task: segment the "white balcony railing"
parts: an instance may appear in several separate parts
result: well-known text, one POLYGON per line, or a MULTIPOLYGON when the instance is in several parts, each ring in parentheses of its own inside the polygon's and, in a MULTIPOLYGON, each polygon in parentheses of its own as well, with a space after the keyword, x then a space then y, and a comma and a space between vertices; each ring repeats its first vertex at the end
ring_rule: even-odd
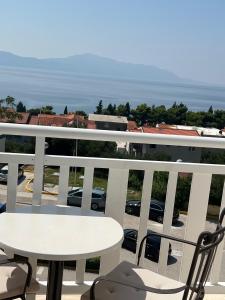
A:
MULTIPOLYGON (((16 205, 18 164, 29 164, 34 165, 34 179, 32 204, 37 205, 42 204, 42 187, 44 166, 60 166, 59 183, 59 193, 57 203, 66 205, 67 199, 69 172, 70 166, 84 167, 84 190, 82 204, 82 208, 90 208, 94 172, 94 168, 103 168, 109 170, 107 189, 106 209, 105 213, 115 219, 123 226, 129 171, 132 170, 144 170, 144 177, 142 191, 142 201, 139 227, 138 244, 147 231, 148 213, 154 171, 161 171, 169 172, 163 228, 164 233, 170 235, 177 184, 178 172, 192 173, 192 182, 184 238, 195 241, 199 233, 205 229, 205 225, 212 175, 216 174, 225 175, 225 165, 218 165, 175 162, 152 161, 117 159, 65 156, 45 155, 45 137, 70 139, 124 142, 129 142, 142 144, 157 144, 225 149, 225 140, 220 138, 191 137, 121 132, 81 129, 9 124, 1 123, 0 128, 0 133, 4 134, 24 136, 32 136, 36 138, 35 154, 7 153, 0 152, 0 163, 8 163, 9 173, 7 187, 7 210, 13 210, 16 205)), ((225 292, 224 283, 219 283, 220 274, 223 256, 223 244, 218 250, 210 278, 211 283, 208 288, 208 292, 216 293, 225 292)), ((186 277, 192 256, 192 252, 188 246, 183 248, 183 254, 179 272, 179 276, 182 281, 186 277)), ((100 272, 105 273, 118 263, 120 258, 120 254, 118 250, 109 256, 101 257, 101 265, 100 272)), ((167 269, 168 242, 163 241, 160 248, 159 273, 166 273, 167 269)), ((84 280, 85 261, 77 262, 76 282, 82 284, 84 280)), ((224 188, 220 207, 225 207, 225 186, 224 188)))

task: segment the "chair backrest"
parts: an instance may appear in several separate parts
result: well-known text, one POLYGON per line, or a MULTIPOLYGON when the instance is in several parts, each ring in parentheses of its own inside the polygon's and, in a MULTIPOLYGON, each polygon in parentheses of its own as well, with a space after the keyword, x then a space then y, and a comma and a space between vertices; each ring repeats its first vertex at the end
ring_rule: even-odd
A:
POLYGON ((222 225, 225 213, 225 207, 221 213, 219 219, 215 232, 210 232, 206 231, 202 232, 199 236, 193 257, 191 265, 186 284, 187 287, 184 294, 183 299, 192 299, 194 292, 198 294, 200 300, 204 293, 204 287, 209 275, 216 253, 219 243, 223 240, 225 229, 222 225))

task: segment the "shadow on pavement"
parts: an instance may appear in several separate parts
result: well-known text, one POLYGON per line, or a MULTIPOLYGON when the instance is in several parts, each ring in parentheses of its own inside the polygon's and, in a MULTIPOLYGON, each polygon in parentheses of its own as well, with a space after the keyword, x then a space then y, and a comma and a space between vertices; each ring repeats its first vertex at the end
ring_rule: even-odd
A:
POLYGON ((171 226, 175 227, 181 227, 185 224, 181 221, 179 220, 171 226))
POLYGON ((177 262, 177 258, 176 258, 173 256, 169 256, 168 259, 167 265, 168 263, 168 265, 172 265, 176 263, 177 262))

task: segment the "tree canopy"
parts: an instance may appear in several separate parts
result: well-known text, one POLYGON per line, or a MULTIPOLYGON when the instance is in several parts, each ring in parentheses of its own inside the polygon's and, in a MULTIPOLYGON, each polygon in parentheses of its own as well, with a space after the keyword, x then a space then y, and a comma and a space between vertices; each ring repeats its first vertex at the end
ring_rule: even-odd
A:
POLYGON ((64 109, 64 114, 68 114, 68 109, 66 105, 64 109))
POLYGON ((212 106, 209 107, 208 111, 199 111, 195 112, 190 110, 186 105, 181 102, 180 103, 174 102, 173 105, 167 108, 165 105, 161 105, 157 106, 155 105, 149 106, 148 104, 144 103, 137 105, 136 108, 131 109, 129 102, 122 104, 117 105, 109 103, 105 108, 101 99, 99 104, 96 108, 96 114, 101 112, 101 114, 109 115, 126 116, 130 120, 134 120, 140 126, 145 124, 150 126, 154 126, 159 123, 163 122, 167 124, 196 126, 213 128, 214 127, 220 129, 225 128, 225 110, 218 109, 214 110, 212 106))
POLYGON ((20 100, 16 106, 16 111, 19 112, 26 112, 26 107, 20 100))
POLYGON ((12 96, 8 96, 5 98, 0 99, 0 118, 3 119, 7 119, 7 122, 15 122, 16 117, 17 118, 21 119, 21 115, 17 112, 15 111, 14 107, 16 106, 15 102, 15 98, 11 97, 12 96))
POLYGON ((39 114, 48 114, 52 115, 56 113, 53 110, 53 106, 49 105, 45 105, 47 106, 43 106, 39 108, 32 108, 27 111, 32 115, 37 116, 39 114))

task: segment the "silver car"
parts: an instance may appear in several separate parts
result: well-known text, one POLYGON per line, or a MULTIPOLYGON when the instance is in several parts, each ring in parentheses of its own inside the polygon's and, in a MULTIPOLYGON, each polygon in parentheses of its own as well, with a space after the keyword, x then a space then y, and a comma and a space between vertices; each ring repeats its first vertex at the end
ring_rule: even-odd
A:
MULTIPOLYGON (((4 182, 7 183, 8 175, 8 165, 6 165, 0 169, 0 182, 4 182)), ((19 166, 18 169, 18 179, 24 176, 24 171, 23 166, 19 166)))
MULTIPOLYGON (((93 189, 92 191, 92 195, 91 208, 94 210, 101 210, 105 208, 106 194, 104 191, 105 190, 93 189)), ((67 203, 67 205, 81 207, 82 197, 83 193, 83 189, 81 188, 76 188, 78 189, 74 189, 68 192, 67 203)))

